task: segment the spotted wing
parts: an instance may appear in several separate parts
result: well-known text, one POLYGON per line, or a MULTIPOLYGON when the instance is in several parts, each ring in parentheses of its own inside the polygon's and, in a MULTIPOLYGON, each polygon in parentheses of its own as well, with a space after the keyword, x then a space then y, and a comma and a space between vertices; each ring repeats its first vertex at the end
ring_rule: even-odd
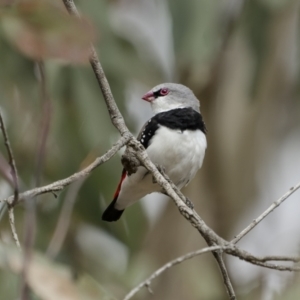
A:
POLYGON ((159 123, 157 119, 158 118, 153 117, 149 121, 148 120, 142 128, 137 138, 141 143, 144 147, 146 149, 149 145, 151 140, 155 134, 156 131, 159 127, 159 123))

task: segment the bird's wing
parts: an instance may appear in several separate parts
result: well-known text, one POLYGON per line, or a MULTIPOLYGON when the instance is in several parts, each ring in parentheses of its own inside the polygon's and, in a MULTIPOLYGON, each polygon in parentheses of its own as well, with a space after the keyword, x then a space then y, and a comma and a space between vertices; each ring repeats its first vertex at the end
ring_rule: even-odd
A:
MULTIPOLYGON (((154 136, 155 132, 159 127, 158 123, 156 119, 157 118, 151 118, 151 119, 147 121, 141 129, 137 137, 137 140, 141 142, 145 149, 148 147, 151 139, 154 136)), ((118 197, 121 189, 122 184, 125 179, 127 175, 125 168, 123 168, 121 176, 121 178, 118 185, 113 198, 115 201, 118 197)))
MULTIPOLYGON (((182 130, 190 129, 194 130, 199 129, 205 134, 207 130, 204 122, 200 113, 189 107, 190 108, 177 109, 157 114, 147 121, 142 128, 139 133, 137 138, 141 143, 146 150, 150 144, 151 140, 160 126, 165 126, 168 128, 178 130, 182 130)), ((114 196, 118 197, 122 184, 122 183, 126 177, 126 172, 123 168, 121 179, 116 192, 114 196)))
POLYGON ((155 115, 154 117, 147 121, 142 128, 139 133, 137 137, 137 140, 139 140, 146 150, 149 145, 149 143, 156 131, 159 127, 159 124, 155 115))

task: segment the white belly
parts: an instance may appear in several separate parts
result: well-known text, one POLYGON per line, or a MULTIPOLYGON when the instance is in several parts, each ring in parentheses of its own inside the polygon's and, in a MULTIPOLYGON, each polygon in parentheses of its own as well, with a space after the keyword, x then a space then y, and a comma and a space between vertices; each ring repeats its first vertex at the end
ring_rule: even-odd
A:
POLYGON ((173 182, 180 188, 186 185, 195 175, 198 170, 202 165, 207 145, 205 134, 199 130, 194 131, 188 130, 182 131, 169 129, 165 127, 161 127, 157 130, 155 135, 147 149, 150 158, 156 165, 162 165, 173 182))
MULTIPOLYGON (((189 130, 181 131, 169 129, 162 126, 156 132, 156 133, 147 149, 149 157, 153 163, 164 167, 166 172, 170 178, 178 187, 180 189, 189 183, 189 182, 195 175, 198 170, 202 165, 207 145, 205 134, 199 130, 193 131, 189 130)), ((120 193, 116 205, 116 209, 123 209, 137 201, 141 198, 148 194, 161 191, 161 187, 157 184, 153 183, 151 174, 145 175, 149 172, 143 167, 139 167, 137 172, 128 177, 123 181, 120 193)))

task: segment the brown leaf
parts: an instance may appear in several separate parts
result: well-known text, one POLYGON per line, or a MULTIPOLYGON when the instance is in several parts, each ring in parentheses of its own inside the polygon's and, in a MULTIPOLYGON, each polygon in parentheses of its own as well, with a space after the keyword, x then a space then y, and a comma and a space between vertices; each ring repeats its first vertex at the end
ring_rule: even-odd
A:
POLYGON ((86 63, 88 58, 90 45, 94 38, 94 31, 91 25, 85 20, 79 20, 70 16, 59 7, 47 1, 29 0, 31 1, 22 2, 13 8, 5 10, 2 14, 2 25, 7 38, 17 49, 30 58, 37 60, 52 58, 61 59, 77 63, 86 63))

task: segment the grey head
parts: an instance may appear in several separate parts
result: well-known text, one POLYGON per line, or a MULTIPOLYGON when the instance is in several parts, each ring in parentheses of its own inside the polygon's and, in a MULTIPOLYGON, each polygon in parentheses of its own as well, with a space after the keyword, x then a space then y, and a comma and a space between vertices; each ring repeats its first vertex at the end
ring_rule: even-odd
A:
POLYGON ((200 105, 199 101, 194 94, 191 89, 181 84, 171 83, 163 83, 152 88, 149 92, 145 94, 142 98, 150 103, 154 113, 155 114, 177 108, 181 108, 190 107, 194 109, 195 111, 200 112, 200 105))

